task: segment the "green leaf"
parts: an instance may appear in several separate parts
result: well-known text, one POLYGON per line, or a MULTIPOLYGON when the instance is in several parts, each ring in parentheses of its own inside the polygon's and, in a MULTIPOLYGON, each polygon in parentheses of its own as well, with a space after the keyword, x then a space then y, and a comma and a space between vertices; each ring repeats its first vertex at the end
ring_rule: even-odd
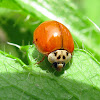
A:
POLYGON ((14 0, 8 0, 10 1, 6 0, 0 0, 0 8, 6 8, 14 10, 20 10, 20 7, 17 6, 13 1, 14 0), (12 5, 12 6, 11 7, 11 5, 12 5))
POLYGON ((76 6, 72 3, 66 0, 64 0, 57 2, 59 1, 49 0, 41 1, 35 0, 37 1, 28 0, 24 1, 26 0, 15 0, 15 2, 22 8, 20 9, 24 9, 27 13, 28 11, 32 16, 33 14, 37 15, 37 17, 43 21, 48 20, 55 20, 59 21, 67 26, 71 32, 77 45, 81 48, 85 48, 87 49, 94 54, 94 55, 100 62, 100 51, 99 53, 100 47, 100 39, 99 41, 100 35, 100 28, 95 27, 95 24, 89 19, 85 16, 81 14, 76 6))
POLYGON ((55 72, 54 69, 50 68, 50 65, 46 58, 42 63, 38 65, 36 64, 35 63, 42 58, 42 54, 41 56, 34 46, 28 46, 28 50, 25 46, 26 52, 27 50, 28 57, 31 63, 30 62, 30 67, 27 66, 23 63, 17 58, 14 58, 10 55, 4 53, 0 51, 0 92, 0 98, 4 100, 4 99, 11 100, 19 100, 17 99, 26 100, 37 99, 44 100, 48 98, 49 100, 54 99, 79 100, 79 99, 82 100, 88 99, 86 100, 99 100, 100 96, 100 64, 96 61, 92 60, 96 58, 94 58, 89 55, 83 50, 75 50, 73 57, 71 62, 65 66, 65 71, 59 72, 55 72), (35 60, 32 58, 36 58, 35 60))
MULTIPOLYGON (((23 44, 20 42, 24 39, 26 45, 30 40, 32 44, 32 40, 33 36, 32 35, 35 28, 43 21, 52 19, 53 20, 57 20, 61 22, 68 27, 72 34, 75 41, 75 47, 84 48, 82 49, 76 49, 74 50, 74 54, 72 60, 65 67, 63 71, 59 72, 55 71, 55 69, 51 68, 51 64, 50 64, 45 56, 45 60, 39 64, 35 64, 38 62, 42 59, 43 55, 38 52, 34 45, 29 45, 23 46, 20 47, 20 50, 24 51, 26 55, 25 58, 28 62, 29 65, 27 65, 20 59, 6 53, 2 51, 0 51, 0 99, 3 100, 39 100, 37 99, 44 100, 64 100, 62 99, 69 100, 99 100, 100 98, 100 62, 97 61, 96 58, 100 61, 100 39, 99 41, 100 33, 99 28, 96 28, 94 23, 79 11, 79 10, 71 1, 65 0, 58 0, 60 1, 54 0, 8 0, 10 1, 4 0, 0 0, 0 28, 1 28, 5 31, 7 36, 10 37, 6 40, 19 44, 23 44), (94 55, 96 57, 93 57, 93 53, 94 55)), ((2 38, 0 37, 0 41, 2 38)), ((3 32, 0 32, 1 37, 1 33, 3 32)))
POLYGON ((96 22, 97 26, 98 24, 100 28, 100 17, 99 19, 100 15, 99 10, 100 8, 99 3, 100 5, 100 0, 95 0, 97 1, 93 0, 92 3, 91 0, 83 0, 86 1, 82 3, 84 3, 84 10, 86 15, 90 18, 92 18, 93 21, 96 22), (91 6, 90 3, 90 1, 91 2, 91 6))

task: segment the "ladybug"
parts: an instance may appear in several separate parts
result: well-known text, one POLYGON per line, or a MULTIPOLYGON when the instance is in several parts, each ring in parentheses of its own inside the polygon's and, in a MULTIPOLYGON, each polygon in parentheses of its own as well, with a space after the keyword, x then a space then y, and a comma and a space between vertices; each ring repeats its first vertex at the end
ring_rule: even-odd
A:
POLYGON ((74 42, 71 34, 69 30, 62 24, 56 21, 46 21, 41 24, 35 29, 33 37, 34 43, 38 51, 48 57, 48 61, 52 64, 53 64, 53 66, 57 71, 61 71, 64 66, 70 61, 72 57, 72 53, 74 49, 74 42))

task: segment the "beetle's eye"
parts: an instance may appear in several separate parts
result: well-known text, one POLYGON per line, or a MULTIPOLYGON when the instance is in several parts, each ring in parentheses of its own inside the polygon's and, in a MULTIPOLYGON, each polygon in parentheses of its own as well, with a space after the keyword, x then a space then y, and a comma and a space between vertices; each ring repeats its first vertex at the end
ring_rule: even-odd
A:
POLYGON ((53 65, 56 69, 57 67, 57 62, 54 62, 53 65))

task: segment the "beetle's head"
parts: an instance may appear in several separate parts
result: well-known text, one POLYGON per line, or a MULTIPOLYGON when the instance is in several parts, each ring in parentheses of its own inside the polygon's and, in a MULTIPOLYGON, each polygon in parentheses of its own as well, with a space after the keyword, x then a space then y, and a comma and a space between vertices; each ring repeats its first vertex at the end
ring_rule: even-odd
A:
POLYGON ((58 71, 61 71, 64 66, 70 61, 71 57, 71 53, 67 52, 67 50, 57 50, 53 52, 51 52, 48 56, 48 61, 53 64, 54 68, 58 71))

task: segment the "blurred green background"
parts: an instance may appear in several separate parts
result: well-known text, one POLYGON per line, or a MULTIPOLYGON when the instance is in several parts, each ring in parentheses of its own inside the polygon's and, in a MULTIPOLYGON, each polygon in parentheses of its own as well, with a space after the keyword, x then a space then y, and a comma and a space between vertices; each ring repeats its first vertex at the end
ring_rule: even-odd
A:
MULTIPOLYGON (((25 58, 24 57, 25 55, 18 49, 12 46, 7 45, 6 43, 7 41, 18 44, 19 45, 25 45, 32 44, 33 38, 33 32, 38 25, 46 19, 42 17, 44 16, 39 15, 40 13, 37 14, 37 11, 36 14, 34 10, 33 13, 30 8, 22 4, 21 6, 20 3, 21 0, 18 0, 18 3, 17 0, 0 0, 0 50, 2 50, 12 54, 13 55, 22 59, 25 63, 27 62, 25 58), (27 9, 29 8, 30 10, 28 11, 27 9)), ((33 1, 39 5, 40 5, 45 8, 49 11, 52 10, 52 14, 59 15, 58 14, 60 9, 63 9, 66 5, 66 9, 68 6, 68 12, 67 9, 65 10, 69 15, 71 13, 73 16, 73 13, 80 19, 84 19, 84 17, 89 18, 96 24, 100 27, 100 0, 67 0, 57 1, 51 0, 50 2, 47 0, 33 0, 33 1), (57 12, 57 14, 56 13, 54 10, 58 8, 57 7, 59 8, 57 12), (76 11, 74 10, 72 9, 76 9, 76 11), (61 5, 61 8, 60 7, 59 5, 61 5), (59 3, 58 4, 58 5, 55 4, 59 3), (64 6, 64 7, 62 6, 63 4, 64 6), (50 7, 51 5, 52 9, 50 7), (82 17, 83 15, 83 18, 82 17)), ((77 38, 74 37, 73 32, 72 33, 72 34, 76 42, 75 43, 75 47, 78 47, 82 48, 82 46, 85 47, 82 44, 82 43, 84 44, 84 42, 80 41, 82 42, 81 44, 81 46, 79 42, 78 44, 77 38)), ((99 60, 100 60, 99 56, 95 50, 89 49, 90 52, 94 53, 95 57, 99 60)), ((70 23, 74 22, 71 20, 76 20, 77 22, 77 18, 73 17, 70 20, 69 18, 69 23, 67 24, 71 25, 70 23)), ((100 35, 96 35, 97 39, 98 40, 94 43, 99 43, 96 45, 97 47, 100 42, 99 42, 100 40, 98 39, 100 35)), ((81 20, 88 26, 90 26, 90 23, 87 22, 89 21, 81 20)), ((60 16, 60 17, 64 15, 65 17, 63 10, 62 10, 60 16)), ((26 4, 30 5, 27 2, 28 0, 24 0, 26 4)), ((96 33, 98 34, 98 33, 100 34, 100 32, 96 33)), ((77 24, 76 22, 76 24, 75 27, 77 24)), ((30 1, 32 0, 29 0, 30 1)), ((81 24, 81 21, 80 22, 81 24)), ((82 30, 82 27, 81 28, 82 30)), ((95 32, 94 33, 95 35, 95 32)))
POLYGON ((73 1, 78 7, 83 14, 88 17, 96 24, 100 27, 100 0, 73 0, 73 1))

